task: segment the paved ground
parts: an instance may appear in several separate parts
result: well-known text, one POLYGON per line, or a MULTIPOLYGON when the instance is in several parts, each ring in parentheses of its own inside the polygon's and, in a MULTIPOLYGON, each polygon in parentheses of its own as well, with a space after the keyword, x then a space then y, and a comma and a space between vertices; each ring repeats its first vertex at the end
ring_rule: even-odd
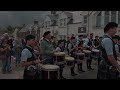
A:
MULTIPOLYGON (((77 70, 77 64, 75 67, 75 72, 79 75, 73 76, 71 76, 70 73, 70 69, 67 67, 64 68, 64 72, 63 73, 65 78, 70 79, 96 79, 97 73, 97 62, 94 60, 93 59, 92 66, 94 69, 95 70, 89 71, 88 71, 86 67, 86 63, 84 60, 83 65, 83 69, 87 72, 82 73, 78 73, 77 70)), ((1 69, 1 60, 0 63, 0 79, 22 79, 23 72, 24 68, 20 67, 15 67, 14 61, 12 61, 12 69, 13 69, 11 74, 2 74, 1 69)))

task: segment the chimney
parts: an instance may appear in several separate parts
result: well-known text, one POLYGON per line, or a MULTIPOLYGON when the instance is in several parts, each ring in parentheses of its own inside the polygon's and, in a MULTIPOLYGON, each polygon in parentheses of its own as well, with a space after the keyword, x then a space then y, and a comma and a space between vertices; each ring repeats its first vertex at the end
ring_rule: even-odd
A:
POLYGON ((34 20, 34 25, 38 25, 39 22, 36 20, 34 20))
POLYGON ((51 15, 55 15, 57 11, 51 11, 51 15))
POLYGON ((25 27, 25 25, 24 23, 22 27, 25 27))

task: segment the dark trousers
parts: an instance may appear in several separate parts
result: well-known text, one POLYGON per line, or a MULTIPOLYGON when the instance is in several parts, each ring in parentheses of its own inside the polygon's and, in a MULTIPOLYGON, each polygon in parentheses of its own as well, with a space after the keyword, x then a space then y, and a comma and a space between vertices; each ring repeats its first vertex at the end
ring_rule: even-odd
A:
POLYGON ((82 63, 78 64, 77 63, 78 69, 78 71, 82 71, 83 70, 82 67, 82 63))
POLYGON ((71 74, 72 74, 76 73, 74 71, 75 65, 75 61, 73 67, 71 67, 71 74))
POLYGON ((40 79, 41 77, 41 76, 40 72, 37 72, 35 76, 32 76, 28 75, 28 71, 26 69, 24 70, 23 79, 40 79))
POLYGON ((98 67, 100 65, 101 57, 99 57, 98 60, 98 67))
POLYGON ((91 56, 89 60, 88 58, 86 64, 87 62, 87 69, 90 69, 91 68, 92 58, 91 56))
POLYGON ((60 78, 64 77, 63 76, 63 71, 64 65, 58 65, 60 68, 60 78))

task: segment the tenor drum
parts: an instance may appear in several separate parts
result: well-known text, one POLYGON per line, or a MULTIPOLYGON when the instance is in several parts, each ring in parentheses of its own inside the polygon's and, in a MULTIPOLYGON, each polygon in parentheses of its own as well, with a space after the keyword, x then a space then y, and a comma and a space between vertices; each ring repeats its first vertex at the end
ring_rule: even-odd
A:
POLYGON ((54 53, 55 55, 55 62, 64 62, 65 60, 65 52, 58 52, 54 53))
POLYGON ((42 71, 41 69, 42 73, 42 79, 59 79, 59 66, 55 65, 44 65, 41 67, 42 71))
POLYGON ((65 57, 66 63, 67 66, 72 67, 74 64, 75 59, 72 57, 65 57))
POLYGON ((82 62, 85 58, 85 53, 76 53, 77 61, 78 65, 79 63, 83 63, 82 62))

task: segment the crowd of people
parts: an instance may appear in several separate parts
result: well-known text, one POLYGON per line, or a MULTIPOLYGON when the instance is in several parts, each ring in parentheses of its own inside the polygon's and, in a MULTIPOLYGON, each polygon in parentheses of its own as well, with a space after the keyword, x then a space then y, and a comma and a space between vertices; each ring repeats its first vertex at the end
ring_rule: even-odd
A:
POLYGON ((77 53, 85 53, 85 57, 88 57, 86 58, 81 57, 78 59, 86 59, 86 62, 87 70, 94 70, 94 69, 91 64, 93 59, 97 59, 98 63, 98 66, 97 79, 118 79, 119 77, 120 66, 119 66, 117 57, 120 57, 120 37, 117 35, 116 34, 118 25, 112 21, 105 26, 104 31, 105 35, 103 37, 95 36, 95 40, 93 37, 94 37, 93 33, 90 33, 90 35, 88 35, 86 39, 83 39, 83 35, 79 35, 77 39, 73 34, 72 36, 67 38, 67 40, 56 40, 54 36, 51 36, 51 32, 50 31, 46 31, 43 35, 43 38, 38 41, 36 40, 35 36, 31 35, 28 35, 24 38, 26 39, 20 39, 18 36, 16 39, 12 37, 8 37, 10 36, 7 34, 5 34, 1 37, 0 42, 0 60, 2 60, 2 70, 3 74, 7 73, 11 73, 12 70, 11 65, 11 61, 13 57, 15 57, 16 63, 16 67, 21 67, 19 66, 25 67, 23 78, 26 79, 41 79, 42 74, 40 68, 39 70, 39 66, 40 64, 45 65, 49 65, 47 64, 53 65, 55 64, 59 66, 60 68, 59 79, 66 79, 63 75, 63 71, 65 66, 65 62, 55 63, 54 60, 56 59, 55 52, 64 52, 69 56, 74 58, 75 59, 73 64, 70 68, 71 74, 72 76, 76 76, 77 75, 74 69, 75 69, 75 64, 77 64, 78 70, 79 73, 83 73, 87 71, 85 70, 83 70, 83 63, 82 61, 78 62, 77 59, 77 53), (96 52, 92 49, 95 49, 99 51, 99 54, 96 55, 96 52), (89 54, 84 52, 84 50, 87 50, 91 52, 89 54))

